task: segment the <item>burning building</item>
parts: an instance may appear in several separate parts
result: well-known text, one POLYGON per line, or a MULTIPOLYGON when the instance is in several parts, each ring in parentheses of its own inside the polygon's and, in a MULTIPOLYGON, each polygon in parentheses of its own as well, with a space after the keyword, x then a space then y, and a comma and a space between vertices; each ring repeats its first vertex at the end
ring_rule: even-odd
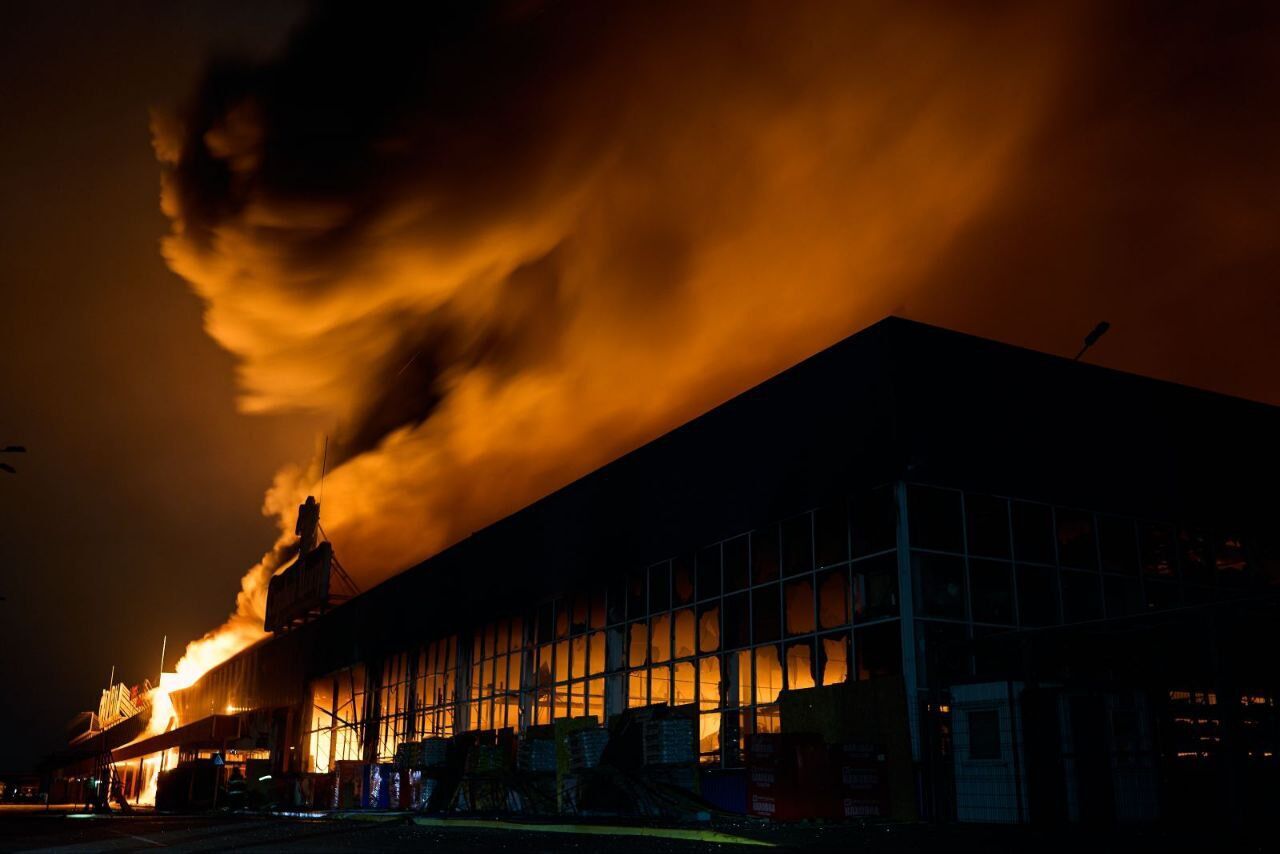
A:
MULTIPOLYGON (((265 638, 171 695, 178 726, 113 749, 115 762, 160 768, 190 793, 205 785, 212 801, 229 766, 250 781, 328 780, 336 793, 350 768, 377 769, 431 745, 517 751, 574 721, 603 725, 638 718, 689 721, 683 753, 696 787, 714 804, 784 817, 798 808, 740 770, 762 762, 758 745, 840 745, 874 756, 871 795, 835 803, 836 814, 920 815, 972 821, 1138 821, 1193 812, 1247 819, 1277 790, 1277 674, 1273 659, 1280 560, 1276 528, 1279 412, 1271 407, 1084 364, 890 317, 334 608, 334 547, 300 523, 301 557, 272 580, 265 638)), ((275 799, 329 803, 294 791, 275 799)))

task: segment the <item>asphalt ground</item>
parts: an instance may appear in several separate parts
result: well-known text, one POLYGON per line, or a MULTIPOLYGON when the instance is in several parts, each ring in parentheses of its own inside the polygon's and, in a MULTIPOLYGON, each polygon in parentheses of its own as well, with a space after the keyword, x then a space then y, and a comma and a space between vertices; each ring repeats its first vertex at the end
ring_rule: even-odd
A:
POLYGON ((772 826, 748 822, 683 827, 593 824, 536 824, 474 820, 416 822, 410 817, 366 814, 356 818, 303 819, 231 814, 177 815, 148 814, 77 817, 78 813, 0 810, 0 851, 125 852, 165 849, 178 851, 387 852, 405 851, 476 852, 508 851, 555 852, 723 852, 788 851, 822 852, 995 851, 1169 852, 1176 851, 1271 851, 1275 843, 1269 834, 1246 840, 1208 828, 1193 832, 1153 830, 1036 830, 1020 828, 943 825, 806 825, 772 826))

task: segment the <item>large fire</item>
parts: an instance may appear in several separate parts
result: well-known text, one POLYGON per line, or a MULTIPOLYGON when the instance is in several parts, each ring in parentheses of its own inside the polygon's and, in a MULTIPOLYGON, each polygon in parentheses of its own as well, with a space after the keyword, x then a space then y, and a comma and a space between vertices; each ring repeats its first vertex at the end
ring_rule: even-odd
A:
MULTIPOLYGON (((263 65, 217 64, 186 109, 154 120, 156 152, 164 165, 162 207, 173 223, 163 255, 206 303, 206 331, 238 358, 245 410, 317 410, 339 426, 324 493, 324 526, 348 570, 366 588, 861 327, 895 310, 930 319, 933 300, 917 310, 924 283, 940 279, 977 222, 1018 196, 1030 162, 1063 118, 1049 113, 1084 75, 1067 57, 1129 53, 1107 6, 842 4, 547 4, 446 12, 427 6, 422 20, 377 24, 323 6, 279 58, 263 65)), ((279 548, 248 572, 229 621, 190 645, 157 694, 153 728, 172 726, 166 695, 261 637, 266 583, 281 561, 279 548)), ((288 542, 296 503, 317 490, 318 464, 280 470, 265 502, 288 542)), ((1085 256, 1065 246, 1047 276, 1085 256)), ((1044 206, 1079 201, 1067 181, 1044 206)))

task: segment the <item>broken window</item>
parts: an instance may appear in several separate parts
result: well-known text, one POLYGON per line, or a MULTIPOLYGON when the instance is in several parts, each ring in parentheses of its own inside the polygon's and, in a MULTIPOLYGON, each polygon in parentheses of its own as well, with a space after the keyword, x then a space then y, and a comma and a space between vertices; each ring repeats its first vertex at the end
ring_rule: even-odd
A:
POLYGON ((590 646, 588 674, 595 676, 604 673, 606 666, 606 637, 605 632, 599 631, 591 634, 589 640, 590 646))
POLYGON ((757 704, 774 703, 784 686, 783 671, 778 649, 774 644, 755 647, 755 685, 756 693, 755 700, 757 704))
POLYGON ((794 690, 810 688, 815 686, 814 669, 813 645, 811 640, 791 642, 786 645, 787 684, 789 689, 794 690))
POLYGON ((889 553, 853 563, 854 595, 854 622, 866 622, 898 615, 898 574, 896 553, 889 553))
POLYGON ((654 663, 667 662, 671 657, 671 618, 669 613, 665 613, 652 618, 650 624, 650 661, 654 663))
POLYGON ((720 708, 721 674, 720 660, 718 656, 707 656, 700 659, 698 663, 698 698, 699 706, 704 709, 720 708))
POLYGON ((718 604, 704 604, 698 605, 698 648, 700 652, 717 652, 720 648, 720 608, 718 604))
POLYGON ((818 646, 821 684, 825 686, 842 683, 849 679, 850 648, 850 637, 847 631, 821 637, 818 646))
POLYGON ((635 622, 630 624, 629 650, 628 665, 633 668, 642 666, 648 662, 648 627, 646 622, 635 622))

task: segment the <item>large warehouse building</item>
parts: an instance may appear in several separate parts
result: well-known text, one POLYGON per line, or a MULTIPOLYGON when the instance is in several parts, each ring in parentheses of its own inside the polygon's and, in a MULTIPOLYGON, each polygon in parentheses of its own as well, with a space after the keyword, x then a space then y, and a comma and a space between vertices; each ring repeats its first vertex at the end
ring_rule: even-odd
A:
POLYGON ((892 813, 977 821, 1137 821, 1193 813, 1244 822, 1277 790, 1276 672, 1280 411, 890 317, 321 616, 289 627, 224 663, 175 698, 182 728, 115 750, 117 763, 250 758, 277 774, 330 772, 340 761, 391 762, 402 743, 507 729, 519 734, 560 719, 594 716, 602 723, 630 709, 672 705, 690 714, 703 776, 724 779, 748 763, 751 734, 833 728, 887 756, 892 813), (843 709, 841 722, 814 723, 817 707, 843 709))

